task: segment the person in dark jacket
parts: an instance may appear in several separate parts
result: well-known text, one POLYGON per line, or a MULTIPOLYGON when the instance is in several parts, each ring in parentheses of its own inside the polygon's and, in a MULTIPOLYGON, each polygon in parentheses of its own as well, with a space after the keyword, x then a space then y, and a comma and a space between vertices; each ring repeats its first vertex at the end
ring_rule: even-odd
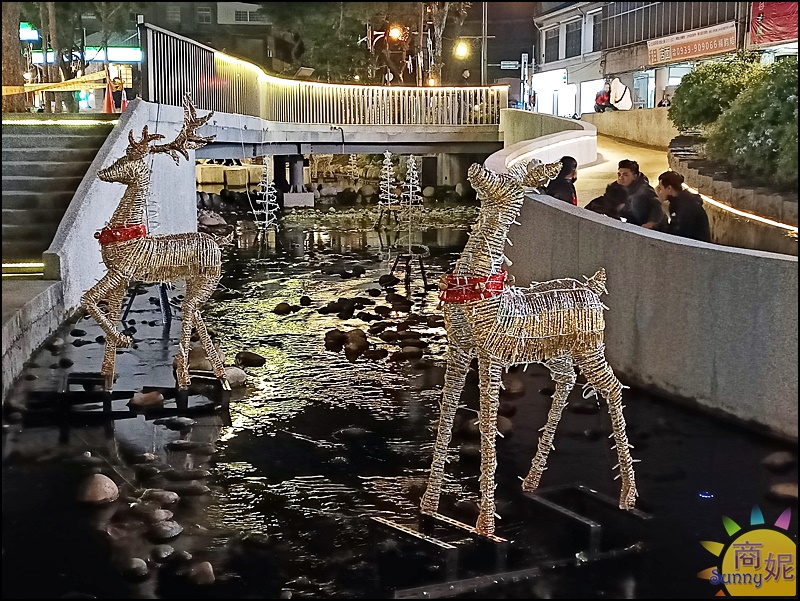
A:
POLYGON ((666 232, 675 235, 706 242, 711 242, 710 229, 708 217, 703 207, 703 200, 698 194, 694 194, 683 189, 684 176, 671 170, 660 174, 657 189, 658 198, 663 202, 667 203, 670 217, 666 232))
POLYGON ((560 159, 562 166, 558 175, 545 187, 545 194, 549 195, 577 206, 577 196, 574 183, 577 179, 577 160, 570 156, 565 156, 560 159))
POLYGON ((626 207, 621 211, 620 216, 624 221, 659 231, 664 231, 668 224, 668 220, 662 208, 656 192, 649 184, 648 178, 640 172, 638 162, 626 159, 618 163, 617 181, 611 184, 612 187, 618 186, 623 188, 627 195, 626 207))
POLYGON ((610 183, 607 187, 603 196, 599 196, 588 203, 585 208, 596 213, 605 215, 617 220, 620 220, 621 213, 624 209, 627 202, 627 194, 625 190, 622 186, 616 186, 610 183))

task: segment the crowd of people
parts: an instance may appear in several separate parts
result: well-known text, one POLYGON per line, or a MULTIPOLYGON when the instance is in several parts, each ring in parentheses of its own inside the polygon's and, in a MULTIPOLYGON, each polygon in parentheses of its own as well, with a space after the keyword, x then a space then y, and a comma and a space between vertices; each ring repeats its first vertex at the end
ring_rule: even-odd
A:
MULTIPOLYGON (((640 170, 636 160, 624 159, 618 163, 617 179, 606 187, 603 195, 591 200, 584 208, 596 213, 649 229, 704 242, 711 242, 709 221, 700 196, 683 189, 684 177, 675 171, 667 171, 659 175, 657 185, 654 189, 648 179, 640 170)), ((560 159, 562 166, 560 173, 544 188, 544 193, 577 206, 578 202, 574 184, 578 176, 577 170, 578 164, 574 157, 565 156, 560 159)))

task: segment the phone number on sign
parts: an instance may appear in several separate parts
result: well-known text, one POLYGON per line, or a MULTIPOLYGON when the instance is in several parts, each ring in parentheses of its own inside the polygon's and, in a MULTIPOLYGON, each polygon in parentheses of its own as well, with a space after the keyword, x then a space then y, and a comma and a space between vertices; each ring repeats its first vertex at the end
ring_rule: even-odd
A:
POLYGON ((705 41, 674 46, 672 48, 672 56, 677 57, 711 51, 718 50, 725 50, 735 48, 735 36, 729 36, 721 38, 705 41))

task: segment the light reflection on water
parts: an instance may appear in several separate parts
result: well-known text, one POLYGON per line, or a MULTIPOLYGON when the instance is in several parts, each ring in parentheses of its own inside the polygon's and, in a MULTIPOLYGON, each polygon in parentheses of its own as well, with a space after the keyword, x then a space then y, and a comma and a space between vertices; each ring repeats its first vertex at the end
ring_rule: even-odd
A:
MULTIPOLYGON (((221 454, 215 465, 224 496, 208 516, 211 526, 271 534, 286 542, 292 551, 291 570, 312 578, 316 594, 343 594, 332 584, 310 575, 329 560, 319 549, 320 521, 336 524, 326 553, 346 549, 366 553, 368 516, 373 515, 409 522, 417 513, 418 497, 413 492, 424 485, 432 449, 445 346, 444 329, 418 324, 411 328, 429 335, 424 368, 384 359, 348 361, 342 352, 325 351, 324 334, 331 329, 366 329, 370 323, 317 312, 330 301, 361 296, 386 306, 385 291, 375 298, 368 295, 380 276, 388 273, 398 251, 389 247, 397 235, 372 229, 373 217, 317 215, 309 220, 301 215, 289 216, 278 234, 239 230, 239 246, 226 251, 220 290, 205 309, 206 322, 221 334, 222 347, 229 358, 246 349, 267 358, 263 367, 248 367, 248 388, 234 393, 231 405, 231 426, 223 429, 220 439, 221 454), (279 302, 298 305, 303 294, 311 298, 311 304, 285 316, 272 311, 279 302), (365 269, 363 276, 344 279, 330 270, 341 267, 351 271, 356 265, 365 269)), ((429 245, 432 255, 424 260, 429 284, 450 266, 466 240, 466 225, 475 213, 467 208, 449 229, 440 227, 414 233, 412 243, 429 245)), ((423 291, 420 269, 414 264, 410 289, 414 314, 438 314, 436 290, 423 291)), ((465 493, 457 478, 450 476, 445 483, 445 492, 465 493)), ((369 334, 370 345, 395 351, 399 348, 369 334)), ((407 314, 401 314, 391 322, 402 322, 407 314)), ((396 293, 406 295, 401 282, 396 293)))

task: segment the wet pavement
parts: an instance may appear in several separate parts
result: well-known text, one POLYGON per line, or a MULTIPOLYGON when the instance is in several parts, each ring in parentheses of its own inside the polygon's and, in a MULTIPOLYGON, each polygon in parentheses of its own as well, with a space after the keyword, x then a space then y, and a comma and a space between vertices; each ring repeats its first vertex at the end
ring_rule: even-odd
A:
MULTIPOLYGON (((448 573, 447 560, 428 543, 414 542, 376 518, 416 528, 434 438, 447 344, 434 290, 424 291, 418 264, 412 265, 410 287, 378 285, 398 255, 391 243, 427 245, 431 255, 423 260, 431 284, 453 264, 463 246, 474 211, 469 207, 457 211, 429 210, 409 240, 393 231, 374 231, 374 216, 355 211, 289 213, 278 233, 239 232, 235 246, 225 247, 222 285, 203 311, 231 366, 238 352, 251 351, 267 359, 261 367, 246 367, 248 386, 234 389, 228 403, 213 382, 196 380, 184 409, 178 408, 172 365, 180 329, 178 308, 170 328, 164 327, 154 285, 136 293, 127 320, 137 347, 118 351, 113 420, 102 420, 102 402, 87 396, 89 416, 75 421, 47 408, 70 374, 99 371, 103 348, 99 326, 87 319, 67 324, 33 358, 12 392, 3 432, 3 598, 600 598, 705 598, 720 590, 696 576, 716 561, 699 541, 727 541, 723 515, 745 526, 756 504, 771 525, 788 506, 793 511, 788 536, 797 540, 797 501, 769 493, 773 484, 796 483, 796 446, 754 434, 741 427, 631 389, 624 391, 625 415, 636 464, 640 514, 625 513, 613 507, 618 493, 607 413, 576 386, 560 425, 539 493, 523 496, 519 486, 536 451, 537 431, 545 422, 553 383, 541 365, 511 372, 502 398, 507 435, 498 441, 498 535, 510 541, 504 561, 494 544, 479 544, 460 531, 441 527, 427 531, 459 549, 460 563, 448 573), (400 347, 376 332, 368 335, 371 350, 388 350, 349 360, 344 351, 326 343, 326 331, 367 329, 378 322, 391 322, 383 331, 418 332, 422 357, 394 356, 400 347), (120 499, 99 508, 75 501, 81 481, 99 471, 120 486, 120 499), (176 527, 166 534, 139 510, 152 489, 174 490, 181 500, 164 505, 176 527), (126 394, 155 388, 166 394, 161 413, 130 413, 126 394), (334 300, 361 297, 353 311, 324 309, 334 300), (768 469, 761 460, 780 450, 790 455, 781 467, 768 469), (174 414, 189 416, 194 424, 162 421, 174 414), (410 311, 403 310, 393 294, 413 300, 410 311), (280 302, 294 308, 282 316, 273 311, 280 302), (589 516, 597 526, 571 518, 569 513, 589 516)), ((479 469, 473 423, 477 404, 477 380, 472 373, 465 391, 440 511, 472 525, 475 519, 479 469)), ((180 286, 168 294, 178 304, 180 286)))

